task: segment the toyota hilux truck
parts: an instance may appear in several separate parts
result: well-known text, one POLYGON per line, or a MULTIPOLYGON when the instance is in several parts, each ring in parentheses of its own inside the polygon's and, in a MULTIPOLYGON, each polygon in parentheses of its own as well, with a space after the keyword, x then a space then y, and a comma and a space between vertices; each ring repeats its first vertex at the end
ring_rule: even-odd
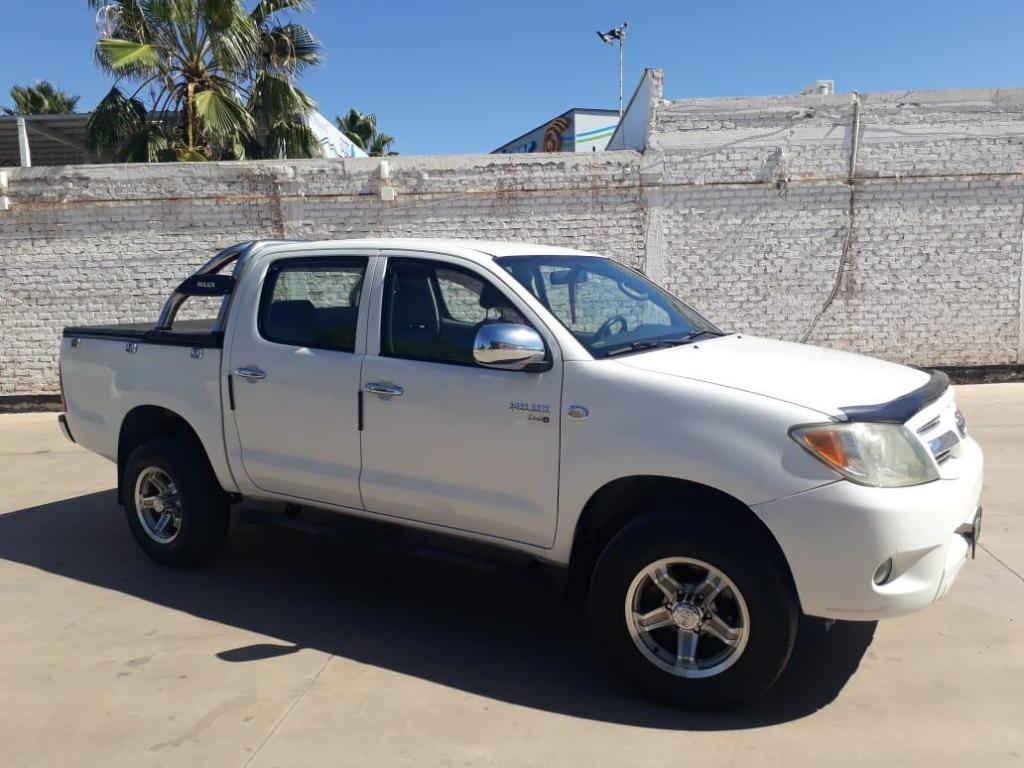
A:
POLYGON ((155 323, 65 328, 61 345, 62 427, 69 439, 117 463, 117 495, 135 540, 158 562, 188 566, 209 560, 225 542, 233 505, 247 503, 386 521, 551 566, 586 604, 595 638, 624 677, 654 698, 694 709, 730 706, 764 693, 787 665, 801 613, 830 620, 873 621, 918 610, 943 597, 973 553, 981 527, 982 451, 969 435, 946 375, 824 348, 726 332, 635 270, 600 255, 565 248, 495 242, 382 239, 314 242, 247 242, 220 251, 172 293, 155 323), (188 302, 209 308, 209 321, 177 318, 188 302))

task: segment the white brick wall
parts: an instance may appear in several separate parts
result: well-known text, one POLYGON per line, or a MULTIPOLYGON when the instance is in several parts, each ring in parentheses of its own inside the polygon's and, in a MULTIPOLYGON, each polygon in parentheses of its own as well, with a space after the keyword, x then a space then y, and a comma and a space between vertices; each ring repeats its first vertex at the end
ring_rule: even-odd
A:
MULTIPOLYGON (((0 395, 54 392, 59 334, 64 325, 153 319, 170 288, 218 248, 252 238, 404 235, 493 238, 566 244, 604 252, 640 267, 730 329, 800 339, 830 292, 849 223, 848 173, 853 142, 852 96, 663 101, 657 87, 646 152, 390 158, 394 202, 381 202, 378 159, 11 169, 11 211, 0 214, 0 395)), ((1021 360, 1021 263, 1024 250, 1024 90, 867 94, 862 98, 852 243, 839 294, 811 333, 812 342, 925 365, 1019 364, 1021 360)))
MULTIPOLYGON (((1024 248, 1024 89, 866 94, 862 95, 854 194, 852 243, 837 297, 811 332, 810 342, 922 365, 1021 364, 1021 267, 1024 248)), ((854 131, 853 94, 838 95, 659 102, 643 163, 648 221, 657 222, 658 233, 647 232, 647 262, 658 266, 662 281, 732 328, 800 340, 832 288, 849 223, 849 173, 854 131)))
POLYGON ((11 169, 12 211, 0 214, 0 395, 55 392, 57 387, 56 362, 60 333, 65 325, 154 320, 170 289, 216 250, 234 242, 257 238, 338 238, 383 235, 470 237, 575 244, 615 255, 636 267, 642 263, 643 253, 636 153, 564 155, 391 158, 391 182, 399 191, 394 203, 381 202, 378 160, 349 160, 11 169))

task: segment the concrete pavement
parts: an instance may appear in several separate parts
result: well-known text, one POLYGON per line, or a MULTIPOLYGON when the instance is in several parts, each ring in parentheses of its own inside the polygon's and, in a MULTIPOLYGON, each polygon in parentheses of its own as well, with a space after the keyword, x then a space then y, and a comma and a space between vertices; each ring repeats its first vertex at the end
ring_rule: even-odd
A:
POLYGON ((769 699, 743 712, 704 716, 664 709, 634 698, 609 679, 590 649, 581 617, 515 577, 415 558, 370 554, 364 548, 265 527, 237 526, 222 560, 196 572, 165 569, 147 560, 131 538, 112 493, 113 466, 62 439, 52 414, 0 415, 0 766, 383 766, 464 765, 471 766, 886 765, 1024 765, 1024 477, 1024 384, 958 387, 969 427, 987 452, 983 549, 945 600, 919 614, 878 624, 839 624, 826 634, 818 622, 805 622, 791 667, 769 699))

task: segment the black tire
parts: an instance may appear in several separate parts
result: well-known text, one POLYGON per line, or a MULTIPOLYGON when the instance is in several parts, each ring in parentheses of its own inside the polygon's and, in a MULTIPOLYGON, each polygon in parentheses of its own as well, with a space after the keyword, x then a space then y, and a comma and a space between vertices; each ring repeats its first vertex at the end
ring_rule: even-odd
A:
POLYGON ((123 483, 123 498, 128 525, 137 542, 152 558, 163 564, 174 566, 195 566, 208 562, 220 551, 226 539, 230 522, 230 506, 228 497, 219 486, 201 446, 192 438, 156 438, 139 446, 131 453, 125 465, 123 483), (147 530, 136 507, 135 488, 141 474, 154 467, 172 480, 180 498, 180 520, 172 540, 165 542, 157 541, 147 530))
MULTIPOLYGON (((647 513, 627 524, 606 546, 594 568, 589 596, 591 623, 614 667, 638 690, 663 703, 696 710, 722 709, 736 706, 764 693, 775 682, 787 664, 795 640, 799 614, 798 602, 785 569, 778 556, 766 547, 765 536, 731 514, 715 515, 716 510, 706 510, 699 516, 676 510, 660 510, 647 513), (745 645, 729 667, 710 677, 682 677, 664 670, 646 657, 631 634, 626 617, 626 602, 633 579, 653 562, 672 557, 692 558, 714 566, 731 580, 742 594, 750 617, 745 645)), ((661 631, 676 634, 677 628, 672 624, 661 631)), ((706 642, 701 634, 698 643, 706 642)))

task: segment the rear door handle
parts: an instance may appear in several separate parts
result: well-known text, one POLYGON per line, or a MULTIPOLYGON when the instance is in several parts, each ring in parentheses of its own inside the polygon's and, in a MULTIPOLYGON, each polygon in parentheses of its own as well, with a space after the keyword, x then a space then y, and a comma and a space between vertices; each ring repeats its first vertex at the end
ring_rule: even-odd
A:
POLYGON ((404 390, 402 386, 373 382, 363 385, 366 392, 387 396, 399 396, 403 394, 404 390))
POLYGON ((240 367, 235 369, 234 374, 248 380, 261 380, 267 377, 266 371, 256 367, 240 367))

